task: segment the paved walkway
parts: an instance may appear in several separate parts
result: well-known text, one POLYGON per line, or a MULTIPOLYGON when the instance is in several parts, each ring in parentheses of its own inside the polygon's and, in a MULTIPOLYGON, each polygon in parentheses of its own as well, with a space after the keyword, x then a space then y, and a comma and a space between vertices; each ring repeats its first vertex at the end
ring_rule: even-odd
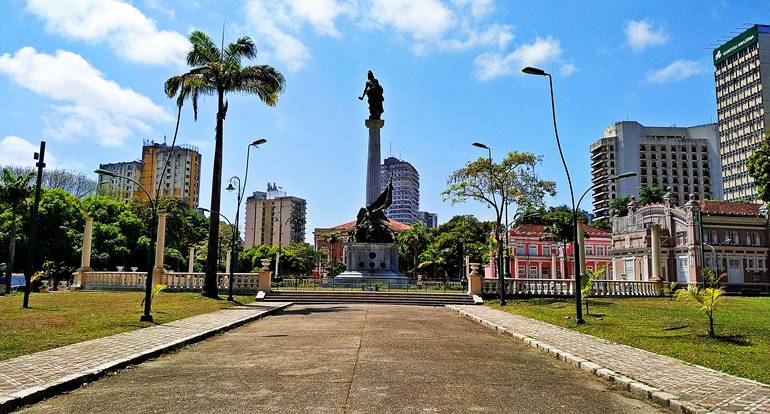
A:
POLYGON ((23 413, 104 412, 115 413, 151 412, 156 413, 195 412, 218 413, 470 413, 639 413, 662 412, 655 406, 614 389, 590 374, 557 361, 523 344, 496 333, 446 308, 373 305, 294 305, 277 314, 243 326, 174 353, 166 355, 112 375, 74 391, 24 408, 23 413))
POLYGON ((752 413, 770 413, 770 386, 683 362, 679 360, 624 345, 617 344, 588 335, 520 316, 482 306, 467 306, 459 305, 450 307, 469 317, 498 330, 509 334, 545 352, 599 375, 636 394, 650 398, 676 412, 752 413))
POLYGON ((27 401, 34 401, 92 380, 109 371, 118 368, 156 356, 167 350, 199 340, 224 330, 258 318, 288 305, 284 303, 265 304, 241 306, 187 318, 164 324, 48 350, 0 362, 0 413, 27 401))

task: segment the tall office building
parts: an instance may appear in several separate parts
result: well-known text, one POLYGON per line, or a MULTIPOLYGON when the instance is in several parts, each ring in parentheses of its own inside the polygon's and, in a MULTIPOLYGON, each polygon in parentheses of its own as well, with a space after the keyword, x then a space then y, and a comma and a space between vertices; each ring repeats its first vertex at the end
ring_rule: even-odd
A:
POLYGON ((286 192, 280 190, 277 185, 268 183, 268 192, 257 191, 247 198, 246 205, 246 219, 244 239, 244 244, 246 248, 265 244, 285 246, 293 242, 304 242, 306 218, 306 201, 301 198, 286 195, 286 192))
POLYGON ((133 182, 122 177, 127 177, 139 181, 141 176, 142 164, 139 160, 129 162, 120 162, 116 163, 100 164, 99 168, 113 172, 121 177, 115 177, 100 174, 98 177, 98 190, 100 194, 108 195, 124 202, 128 202, 140 188, 133 182))
MULTIPOLYGON (((141 161, 123 162, 108 164, 100 164, 100 168, 112 171, 119 175, 132 178, 140 183, 153 197, 160 179, 163 179, 160 196, 174 196, 183 200, 191 208, 195 208, 199 205, 201 155, 196 147, 188 145, 179 145, 172 147, 150 141, 144 141, 141 161), (162 171, 168 158, 168 163, 165 172, 162 171)), ((145 192, 137 185, 125 179, 99 174, 98 183, 103 184, 109 189, 107 193, 120 200, 126 202, 134 197, 147 198, 145 192)))
POLYGON ((748 201, 757 201, 757 193, 752 179, 748 175, 745 165, 747 160, 760 145, 769 125, 770 107, 770 95, 766 100, 765 95, 770 94, 770 25, 755 25, 713 51, 720 146, 722 161, 721 171, 724 187, 724 200, 729 201, 743 200, 748 201), (763 87, 766 82, 768 87, 763 87))
POLYGON ((425 211, 420 211, 418 212, 420 220, 426 228, 438 228, 438 214, 425 211))
MULTIPOLYGON (((191 209, 199 205, 200 180, 200 164, 201 156, 196 147, 188 145, 178 145, 173 148, 167 145, 146 141, 143 147, 141 182, 146 189, 157 188, 160 178, 164 180, 160 191, 161 196, 175 196, 184 200, 191 209), (165 171, 162 171, 166 163, 168 159, 168 165, 165 171)), ((135 196, 145 197, 144 192, 135 192, 135 196)))
POLYGON ((389 219, 397 221, 404 224, 410 225, 419 220, 419 175, 416 169, 408 162, 392 157, 386 158, 381 166, 381 174, 380 187, 383 192, 392 176, 393 182, 393 201, 391 207, 387 209, 386 215, 389 219))
POLYGON ((609 200, 624 196, 638 196, 639 188, 657 186, 665 190, 669 188, 676 194, 680 203, 686 202, 692 193, 699 199, 720 199, 722 195, 718 138, 716 123, 690 127, 646 127, 634 121, 615 122, 605 129, 603 137, 590 146, 595 220, 609 217, 609 200), (611 177, 626 172, 635 172, 636 176, 614 182, 611 177))

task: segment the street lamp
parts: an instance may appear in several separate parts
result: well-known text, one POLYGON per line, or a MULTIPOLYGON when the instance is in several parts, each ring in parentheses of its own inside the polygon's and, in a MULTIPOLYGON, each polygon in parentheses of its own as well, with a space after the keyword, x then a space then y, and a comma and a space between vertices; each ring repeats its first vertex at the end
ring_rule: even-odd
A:
POLYGON ((140 317, 140 321, 153 322, 153 317, 151 313, 152 287, 152 274, 154 265, 155 251, 156 232, 158 220, 158 197, 153 198, 144 186, 135 180, 129 177, 120 175, 108 170, 100 168, 94 171, 97 174, 128 180, 138 186, 147 196, 151 206, 152 212, 152 219, 150 227, 150 243, 148 251, 147 271, 145 285, 144 314, 140 317))
MULTIPOLYGON (((505 282, 503 268, 503 248, 502 243, 498 242, 498 251, 497 270, 500 287, 500 305, 506 305, 505 296, 505 282)), ((493 163, 491 149, 489 146, 479 142, 475 142, 471 145, 480 148, 488 150, 488 158, 490 166, 490 185, 492 192, 492 199, 494 204, 496 205, 496 199, 492 173, 493 163)), ((504 189, 501 187, 501 201, 505 202, 504 189)), ((496 225, 497 233, 499 234, 500 223, 496 216, 496 225)), ((506 242, 507 244, 507 233, 506 236, 506 242)), ((507 221, 507 213, 506 215, 506 223, 507 221)))
POLYGON ((522 69, 523 73, 531 75, 543 76, 547 76, 549 80, 553 125, 557 146, 567 179, 569 187, 572 205, 574 262, 575 286, 574 290, 576 310, 576 323, 579 324, 585 323, 582 316, 581 292, 578 236, 577 217, 578 213, 575 202, 574 192, 569 171, 562 150, 558 133, 552 77, 550 74, 540 69, 528 66, 522 69))

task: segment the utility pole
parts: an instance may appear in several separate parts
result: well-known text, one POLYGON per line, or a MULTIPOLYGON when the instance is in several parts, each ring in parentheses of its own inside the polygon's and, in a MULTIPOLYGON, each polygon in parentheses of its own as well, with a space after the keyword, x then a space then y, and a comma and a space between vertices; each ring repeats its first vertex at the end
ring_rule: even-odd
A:
POLYGON ((37 238, 38 216, 38 209, 41 196, 42 172, 46 165, 44 159, 46 142, 41 140, 39 152, 34 153, 34 159, 39 161, 36 163, 37 171, 35 197, 34 203, 32 209, 32 221, 31 232, 29 240, 29 245, 27 249, 27 265, 25 271, 25 289, 23 301, 23 308, 29 308, 29 297, 31 290, 31 278, 34 273, 34 252, 36 248, 37 238))

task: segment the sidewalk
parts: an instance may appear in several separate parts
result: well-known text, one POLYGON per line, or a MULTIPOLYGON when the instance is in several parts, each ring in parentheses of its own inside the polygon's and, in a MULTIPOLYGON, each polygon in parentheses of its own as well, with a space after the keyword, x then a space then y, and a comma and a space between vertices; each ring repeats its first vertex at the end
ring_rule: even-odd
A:
POLYGON ((631 392, 649 399, 675 412, 754 413, 770 413, 770 386, 746 379, 730 375, 636 348, 611 342, 595 337, 520 316, 482 306, 461 306, 448 306, 448 307, 499 332, 508 334, 540 350, 595 374, 631 392))
POLYGON ((157 356, 165 352, 206 338, 215 334, 267 315, 290 305, 290 303, 263 303, 239 306, 128 332, 40 352, 0 362, 0 412, 8 411, 20 405, 36 401, 93 380, 110 371, 157 356))

